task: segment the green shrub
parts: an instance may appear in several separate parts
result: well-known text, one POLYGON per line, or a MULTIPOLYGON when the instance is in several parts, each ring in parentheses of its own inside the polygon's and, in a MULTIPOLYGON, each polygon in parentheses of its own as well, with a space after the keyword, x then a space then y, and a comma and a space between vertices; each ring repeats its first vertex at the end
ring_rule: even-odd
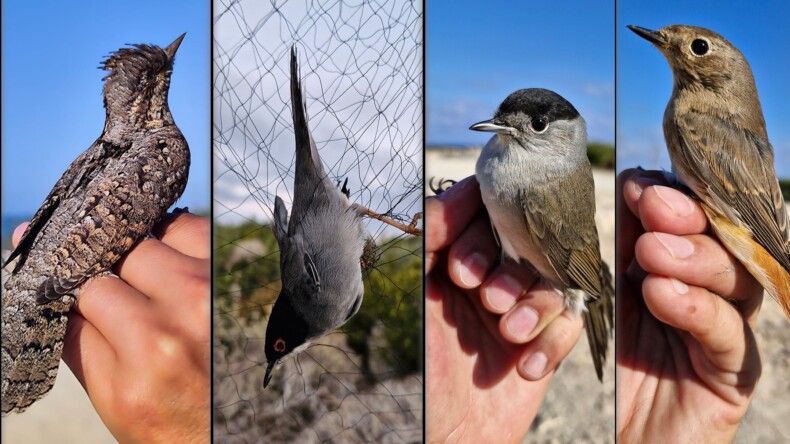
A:
POLYGON ((780 179, 779 182, 780 188, 785 201, 790 201, 790 179, 780 179))
POLYGON ((592 142, 587 145, 587 155, 591 163, 594 167, 614 169, 615 165, 615 150, 613 146, 605 144, 592 142))
POLYGON ((380 246, 381 255, 376 266, 365 279, 365 297, 359 313, 350 320, 343 329, 347 332, 348 345, 363 357, 363 370, 369 377, 374 378, 369 367, 370 359, 374 357, 382 361, 397 375, 401 376, 411 374, 419 370, 422 351, 422 288, 423 276, 422 253, 422 237, 409 237, 392 239, 380 246), (377 324, 384 327, 382 335, 384 344, 371 344, 371 337, 377 324))

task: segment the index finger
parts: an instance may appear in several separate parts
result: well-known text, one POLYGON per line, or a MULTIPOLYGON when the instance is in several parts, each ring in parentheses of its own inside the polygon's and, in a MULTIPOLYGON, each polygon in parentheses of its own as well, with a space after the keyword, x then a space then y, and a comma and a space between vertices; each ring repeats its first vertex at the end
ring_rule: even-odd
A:
POLYGON ((426 265, 429 271, 432 267, 436 257, 435 253, 446 248, 455 241, 473 219, 483 206, 478 183, 474 176, 470 176, 454 185, 439 196, 427 199, 425 209, 425 219, 426 265))
POLYGON ((673 188, 659 185, 646 188, 639 198, 638 204, 639 218, 646 231, 655 231, 678 235, 703 234, 709 230, 709 223, 707 217, 699 203, 689 197, 684 193, 673 188))
POLYGON ((634 258, 634 249, 636 241, 644 230, 630 201, 638 200, 641 191, 634 179, 640 171, 635 169, 626 169, 618 175, 616 181, 616 235, 617 239, 616 246, 616 277, 622 275, 634 258))
POLYGON ((190 213, 168 213, 159 224, 154 227, 153 231, 157 238, 167 245, 179 252, 185 255, 200 259, 208 259, 210 256, 210 245, 211 225, 209 219, 190 213))

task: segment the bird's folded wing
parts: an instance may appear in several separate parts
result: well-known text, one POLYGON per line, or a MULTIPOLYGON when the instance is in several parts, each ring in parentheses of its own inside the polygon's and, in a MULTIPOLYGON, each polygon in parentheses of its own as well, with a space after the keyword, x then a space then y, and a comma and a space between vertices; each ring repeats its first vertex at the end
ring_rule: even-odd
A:
MULTIPOLYGON (((4 266, 17 257, 27 252, 32 246, 35 239, 62 201, 71 198, 75 191, 80 190, 98 174, 102 171, 108 158, 120 156, 123 152, 121 148, 107 144, 97 140, 93 145, 74 160, 55 185, 41 206, 37 211, 22 236, 19 243, 5 262, 4 266)), ((23 260, 15 266, 17 270, 22 266, 23 260)))
POLYGON ((39 290, 38 298, 39 302, 46 302, 68 293, 91 277, 110 269, 138 240, 144 236, 161 217, 161 211, 158 206, 149 204, 145 198, 133 198, 140 195, 152 196, 165 194, 162 190, 154 189, 145 191, 142 189, 144 181, 143 174, 145 159, 139 159, 130 165, 125 165, 125 174, 117 175, 109 179, 98 178, 89 184, 85 199, 81 203, 69 224, 64 228, 68 230, 63 244, 55 247, 52 252, 57 258, 53 276, 49 277, 39 290))
POLYGON ((677 124, 680 137, 687 149, 682 150, 688 158, 689 171, 700 184, 695 191, 706 204, 723 215, 733 218, 751 231, 755 239, 786 269, 790 272, 790 231, 787 213, 773 165, 774 155, 768 140, 715 118, 704 114, 692 112, 679 117, 677 124))
POLYGON ((523 192, 521 198, 532 241, 541 248, 565 286, 582 289, 592 297, 597 298, 601 292, 600 270, 601 262, 598 237, 594 219, 594 185, 589 169, 577 168, 566 180, 546 182, 544 191, 537 193, 523 192))

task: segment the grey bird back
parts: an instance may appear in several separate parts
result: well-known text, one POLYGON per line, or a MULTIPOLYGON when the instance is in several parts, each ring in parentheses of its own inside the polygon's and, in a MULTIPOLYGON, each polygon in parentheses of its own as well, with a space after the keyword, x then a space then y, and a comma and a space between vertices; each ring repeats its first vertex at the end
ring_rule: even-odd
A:
POLYGON ((365 232, 357 210, 331 181, 325 171, 309 129, 301 83, 299 75, 297 55, 295 49, 291 52, 291 98, 295 137, 296 157, 293 208, 285 231, 285 218, 287 214, 279 197, 275 204, 275 231, 281 251, 281 271, 284 288, 294 300, 293 306, 297 313, 306 320, 309 328, 308 338, 319 336, 342 325, 360 306, 363 289, 360 261, 364 244, 365 232))

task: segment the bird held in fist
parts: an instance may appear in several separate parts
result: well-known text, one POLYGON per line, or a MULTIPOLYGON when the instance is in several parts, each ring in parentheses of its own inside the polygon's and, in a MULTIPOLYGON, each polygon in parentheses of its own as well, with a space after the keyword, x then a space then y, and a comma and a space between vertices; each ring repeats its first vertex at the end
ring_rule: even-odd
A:
POLYGON ((664 115, 663 128, 673 170, 679 180, 691 190, 700 202, 716 235, 730 253, 737 258, 763 287, 781 306, 786 316, 790 319, 790 230, 787 212, 774 168, 774 153, 767 136, 765 122, 750 66, 742 53, 725 38, 708 29, 683 25, 671 25, 656 31, 629 25, 631 30, 657 47, 667 60, 673 72, 674 82, 673 92, 664 115))

